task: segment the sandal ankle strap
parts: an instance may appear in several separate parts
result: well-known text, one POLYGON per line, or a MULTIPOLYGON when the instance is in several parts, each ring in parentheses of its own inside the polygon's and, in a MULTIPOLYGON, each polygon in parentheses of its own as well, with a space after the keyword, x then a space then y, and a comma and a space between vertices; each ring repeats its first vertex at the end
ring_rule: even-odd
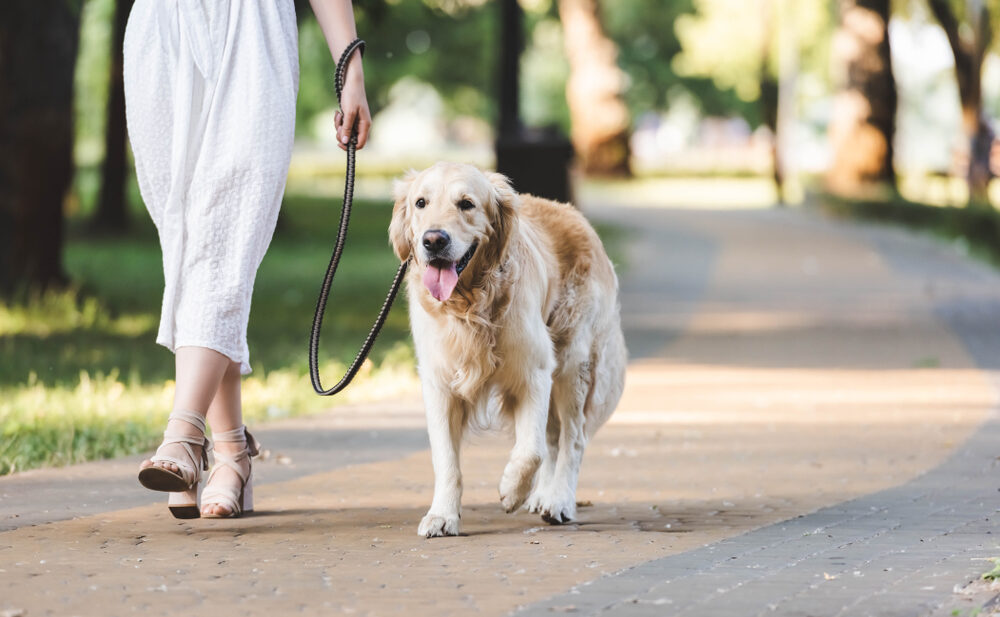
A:
MULTIPOLYGON (((161 445, 173 443, 179 443, 183 445, 192 463, 196 463, 193 453, 188 444, 202 447, 201 456, 201 466, 203 471, 207 471, 209 467, 209 452, 212 448, 212 443, 204 434, 206 426, 205 416, 193 411, 181 409, 174 409, 168 417, 168 421, 177 420, 185 422, 195 427, 202 433, 199 437, 165 430, 163 434, 163 441, 161 445)), ((161 460, 180 465, 182 463, 173 457, 159 456, 153 456, 154 460, 161 460)))
POLYGON ((206 420, 205 415, 191 410, 181 409, 174 409, 168 417, 168 420, 178 420, 183 421, 197 428, 203 435, 206 431, 206 420))
POLYGON ((243 425, 235 429, 229 431, 217 432, 213 432, 213 437, 216 442, 225 443, 246 443, 246 448, 245 450, 251 457, 259 455, 260 445, 256 438, 250 433, 245 425, 243 425))

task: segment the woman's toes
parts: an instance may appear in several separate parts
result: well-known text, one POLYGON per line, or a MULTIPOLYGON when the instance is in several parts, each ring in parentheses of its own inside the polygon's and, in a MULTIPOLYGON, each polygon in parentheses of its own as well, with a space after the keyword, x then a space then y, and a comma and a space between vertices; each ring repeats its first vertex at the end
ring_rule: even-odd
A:
POLYGON ((212 504, 203 508, 202 515, 218 516, 222 516, 224 517, 229 515, 230 511, 220 505, 216 504, 212 504))
POLYGON ((155 462, 149 459, 145 459, 140 465, 140 470, 155 466, 164 469, 173 473, 179 473, 179 468, 175 464, 162 461, 155 462))

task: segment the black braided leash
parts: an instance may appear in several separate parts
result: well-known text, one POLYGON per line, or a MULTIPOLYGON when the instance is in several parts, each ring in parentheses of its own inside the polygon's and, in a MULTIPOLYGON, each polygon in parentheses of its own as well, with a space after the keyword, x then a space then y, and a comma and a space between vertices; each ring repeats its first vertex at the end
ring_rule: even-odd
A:
MULTIPOLYGON (((406 271, 408 262, 401 263, 376 320, 352 363, 345 374, 335 386, 326 390, 321 385, 318 366, 318 350, 321 326, 331 286, 345 243, 353 197, 355 177, 355 158, 357 141, 356 118, 347 147, 347 165, 344 195, 339 227, 334 248, 319 295, 313 322, 309 346, 309 366, 312 385, 317 394, 327 396, 335 394, 346 388, 355 376, 369 354, 390 310, 406 271)), ((356 49, 360 49, 363 55, 365 44, 361 39, 355 39, 346 48, 338 61, 335 76, 335 87, 339 104, 350 58, 356 49)))

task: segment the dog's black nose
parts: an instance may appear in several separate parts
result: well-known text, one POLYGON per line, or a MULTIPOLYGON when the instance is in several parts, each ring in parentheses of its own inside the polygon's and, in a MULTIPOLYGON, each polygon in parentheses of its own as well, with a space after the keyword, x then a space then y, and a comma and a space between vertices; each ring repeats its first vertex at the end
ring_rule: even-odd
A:
POLYGON ((450 236, 445 230, 428 230, 423 234, 422 243, 425 249, 432 254, 440 253, 448 247, 450 243, 450 236))

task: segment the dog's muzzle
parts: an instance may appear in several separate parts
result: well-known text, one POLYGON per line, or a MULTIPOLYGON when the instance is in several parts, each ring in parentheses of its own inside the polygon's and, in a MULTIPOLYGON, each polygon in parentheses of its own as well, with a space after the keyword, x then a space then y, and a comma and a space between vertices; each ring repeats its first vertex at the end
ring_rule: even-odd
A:
POLYGON ((448 259, 438 258, 433 258, 429 260, 425 268, 422 279, 427 290, 434 298, 441 302, 447 301, 457 285, 460 275, 469 264, 477 249, 478 243, 474 243, 457 262, 448 259))

